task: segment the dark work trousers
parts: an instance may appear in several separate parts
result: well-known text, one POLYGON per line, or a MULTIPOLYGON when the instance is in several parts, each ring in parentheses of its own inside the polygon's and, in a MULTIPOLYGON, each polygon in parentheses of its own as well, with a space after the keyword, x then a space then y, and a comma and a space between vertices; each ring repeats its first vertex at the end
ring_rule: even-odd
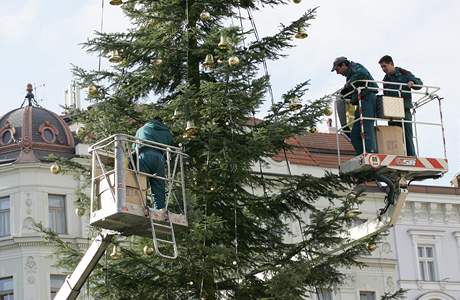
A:
MULTIPOLYGON (((157 150, 153 149, 144 148, 139 151, 139 167, 140 171, 151 174, 155 174, 164 178, 165 174, 165 159, 163 153, 157 150)), ((160 179, 149 178, 150 187, 155 209, 160 209, 165 207, 165 181, 160 179)))
MULTIPOLYGON (((375 120, 363 120, 364 124, 364 139, 365 143, 366 153, 376 153, 376 135, 374 126, 375 120)), ((363 117, 369 117, 376 118, 376 93, 368 93, 361 101, 363 117)), ((361 122, 357 120, 353 125, 351 133, 351 141, 357 155, 363 154, 363 147, 361 133, 361 122)), ((354 115, 356 121, 360 116, 358 104, 354 115)))
MULTIPOLYGON (((406 150, 407 156, 416 156, 416 153, 414 145, 413 134, 413 128, 412 123, 404 123, 405 138, 406 146, 406 150)), ((405 109, 405 116, 404 120, 408 121, 412 121, 412 115, 410 109, 405 109)), ((390 121, 389 120, 388 125, 393 126, 397 126, 401 127, 401 122, 394 121, 390 121)))
POLYGON ((343 127, 344 127, 343 130, 345 131, 345 136, 346 134, 349 138, 350 137, 349 126, 345 127, 344 126, 347 124, 347 117, 346 113, 347 109, 347 105, 345 99, 339 99, 337 100, 336 101, 336 109, 337 113, 340 123, 341 127, 343 127))

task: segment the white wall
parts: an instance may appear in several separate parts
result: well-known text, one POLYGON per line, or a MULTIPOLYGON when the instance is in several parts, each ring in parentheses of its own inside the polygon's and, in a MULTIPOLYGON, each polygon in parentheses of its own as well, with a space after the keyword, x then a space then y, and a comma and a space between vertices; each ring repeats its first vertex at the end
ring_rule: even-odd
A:
POLYGON ((10 196, 10 210, 11 236, 0 238, 0 278, 13 276, 15 293, 15 299, 37 300, 48 299, 50 291, 49 280, 50 274, 62 274, 62 271, 53 267, 55 259, 54 254, 56 248, 44 242, 40 233, 33 228, 33 222, 42 222, 43 226, 48 227, 48 193, 66 195, 66 212, 67 234, 62 235, 62 239, 76 242, 82 247, 86 246, 88 240, 81 238, 86 234, 87 226, 87 219, 78 217, 74 214, 74 195, 79 183, 68 175, 54 175, 49 172, 49 164, 41 163, 32 163, 28 164, 17 164, 5 166, 0 166, 0 196, 10 196))
POLYGON ((398 224, 395 228, 395 239, 398 253, 399 273, 399 281, 401 288, 410 290, 407 294, 408 299, 442 299, 460 299, 460 219, 459 210, 460 196, 450 195, 432 195, 412 193, 409 198, 398 224), (438 276, 437 281, 433 282, 422 281, 419 274, 417 254, 416 250, 417 244, 433 245, 435 249, 436 267, 438 276))
MULTIPOLYGON (((333 299, 340 300, 359 300, 359 291, 374 291, 378 300, 384 292, 395 291, 401 288, 408 290, 406 296, 407 300, 460 299, 460 195, 425 194, 421 193, 410 193, 397 225, 389 231, 389 235, 383 239, 371 256, 360 258, 369 266, 363 269, 343 270, 347 277, 344 284, 336 289, 333 299), (416 248, 417 242, 436 245, 436 252, 439 281, 435 282, 424 282, 420 280, 416 248)), ((384 194, 380 193, 367 193, 365 200, 359 209, 364 213, 359 217, 366 218, 374 217, 378 209, 383 207, 384 194)), ((325 170, 318 167, 291 165, 291 174, 311 174, 317 176, 323 175, 325 170)), ((270 166, 264 168, 264 172, 288 174, 287 166, 285 161, 279 162, 269 160, 270 166)), ((297 223, 290 223, 292 233, 299 235, 300 231, 297 223)), ((300 240, 299 236, 289 236, 286 241, 293 241, 300 240)), ((319 201, 318 206, 323 207, 328 205, 327 201, 319 201)))

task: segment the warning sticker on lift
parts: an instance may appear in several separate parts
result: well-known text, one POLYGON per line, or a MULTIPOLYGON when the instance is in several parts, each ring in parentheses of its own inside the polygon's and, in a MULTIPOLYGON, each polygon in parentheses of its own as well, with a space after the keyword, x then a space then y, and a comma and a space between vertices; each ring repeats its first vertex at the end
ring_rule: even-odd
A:
POLYGON ((415 167, 416 165, 416 158, 398 158, 394 160, 394 162, 395 164, 401 166, 408 166, 415 167))
POLYGON ((380 158, 376 155, 371 155, 369 158, 370 165, 373 167, 379 167, 380 165, 380 158))

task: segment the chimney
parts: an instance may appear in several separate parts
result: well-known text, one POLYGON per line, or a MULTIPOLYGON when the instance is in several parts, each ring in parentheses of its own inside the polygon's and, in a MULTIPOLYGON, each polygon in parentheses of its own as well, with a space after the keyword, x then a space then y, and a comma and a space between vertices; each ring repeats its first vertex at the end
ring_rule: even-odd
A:
POLYGON ((65 106, 70 108, 79 109, 81 108, 80 97, 80 89, 74 80, 73 79, 71 83, 65 91, 65 106))
POLYGON ((453 186, 457 188, 460 187, 460 172, 456 174, 450 182, 453 186))
POLYGON ((333 123, 331 118, 328 118, 327 122, 328 128, 328 132, 331 133, 335 133, 337 132, 337 128, 335 127, 333 127, 333 126, 332 122, 333 123))

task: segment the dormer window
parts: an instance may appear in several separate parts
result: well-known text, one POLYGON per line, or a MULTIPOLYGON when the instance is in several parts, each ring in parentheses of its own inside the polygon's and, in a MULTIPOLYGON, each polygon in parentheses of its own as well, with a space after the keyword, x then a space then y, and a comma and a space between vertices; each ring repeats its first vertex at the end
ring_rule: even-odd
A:
POLYGON ((42 137, 46 142, 50 143, 54 142, 55 138, 55 136, 52 130, 48 128, 46 128, 43 130, 42 137))
POLYGON ((15 129, 11 125, 9 122, 6 122, 2 129, 1 127, 0 130, 0 141, 1 145, 8 145, 14 142, 15 140, 15 136, 14 138, 15 133, 15 129))
POLYGON ((49 143, 54 143, 56 140, 56 136, 57 138, 58 131, 50 122, 46 121, 40 126, 39 131, 41 135, 41 138, 44 142, 49 143))
POLYGON ((2 133, 2 137, 1 140, 3 145, 7 145, 12 143, 13 141, 13 134, 11 130, 9 129, 7 130, 6 130, 2 133))

